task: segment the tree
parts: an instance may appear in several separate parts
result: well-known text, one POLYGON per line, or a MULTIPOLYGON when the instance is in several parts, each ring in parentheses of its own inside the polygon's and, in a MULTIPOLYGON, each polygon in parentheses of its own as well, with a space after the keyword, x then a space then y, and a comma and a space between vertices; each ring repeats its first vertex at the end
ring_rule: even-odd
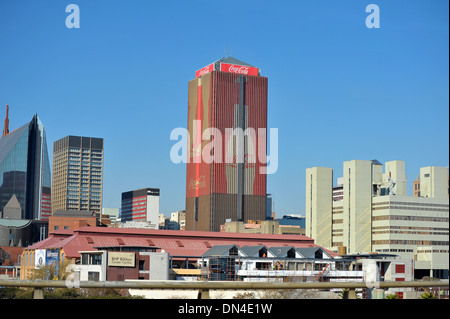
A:
POLYGON ((436 297, 434 296, 435 295, 429 292, 425 292, 421 294, 419 298, 420 299, 436 299, 436 297))
POLYGON ((56 264, 45 265, 34 269, 30 277, 31 280, 39 280, 37 279, 44 280, 65 280, 66 278, 66 269, 70 262, 68 259, 63 260, 65 261, 59 262, 56 266, 56 264))

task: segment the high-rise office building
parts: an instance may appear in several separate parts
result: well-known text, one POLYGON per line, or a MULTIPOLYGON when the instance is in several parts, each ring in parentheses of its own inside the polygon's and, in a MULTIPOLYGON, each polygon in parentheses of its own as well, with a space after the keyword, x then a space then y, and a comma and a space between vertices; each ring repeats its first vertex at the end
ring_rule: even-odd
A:
POLYGON ((261 76, 259 69, 229 56, 212 63, 196 72, 196 77, 188 83, 188 129, 190 141, 186 177, 186 230, 220 231, 220 225, 228 221, 266 220, 266 175, 259 170, 265 163, 267 116, 267 77, 261 76))
POLYGON ((84 137, 76 136, 68 136, 54 142, 53 149, 52 208, 52 212, 59 210, 66 210, 93 211, 100 213, 102 209, 103 162, 103 138, 84 137))
POLYGON ((51 176, 45 130, 44 126, 38 116, 35 114, 30 122, 10 132, 9 131, 8 107, 3 131, 3 135, 0 139, 0 211, 2 211, 11 198, 15 195, 20 205, 21 211, 20 215, 22 219, 28 219, 47 220, 50 214, 51 176))
POLYGON ((154 225, 157 230, 159 223, 159 203, 160 189, 154 188, 145 188, 143 189, 135 190, 122 193, 121 214, 120 214, 122 222, 135 221, 144 221, 154 225))
POLYGON ((314 238, 317 244, 335 251, 345 247, 346 253, 376 252, 397 254, 402 259, 414 259, 414 268, 416 273, 448 279, 449 241, 449 203, 446 195, 448 191, 448 170, 444 168, 421 168, 421 184, 424 180, 427 196, 417 197, 406 195, 406 184, 405 163, 401 161, 386 162, 384 166, 378 161, 353 160, 344 162, 343 169, 343 176, 338 184, 342 183, 342 195, 333 197, 333 169, 315 167, 306 169, 306 235, 314 238), (435 180, 431 177, 436 173, 435 180))
POLYGON ((413 186, 413 196, 417 197, 440 198, 449 198, 450 193, 449 182, 449 178, 448 167, 437 167, 432 166, 428 167, 424 167, 420 168, 420 173, 416 180, 414 181, 413 186))

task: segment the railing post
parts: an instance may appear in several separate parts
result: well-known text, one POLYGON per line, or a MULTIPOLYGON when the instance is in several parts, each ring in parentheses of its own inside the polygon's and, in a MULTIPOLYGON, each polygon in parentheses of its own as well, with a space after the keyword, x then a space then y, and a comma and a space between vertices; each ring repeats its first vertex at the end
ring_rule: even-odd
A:
POLYGON ((356 293, 355 288, 348 288, 350 289, 345 289, 343 292, 343 299, 356 299, 356 293))
POLYGON ((356 299, 356 290, 354 288, 350 288, 352 289, 349 289, 348 294, 348 299, 356 299))
POLYGON ((33 299, 44 299, 43 289, 41 288, 35 288, 33 291, 33 299))
POLYGON ((199 289, 198 294, 197 300, 198 299, 210 299, 209 289, 199 289))

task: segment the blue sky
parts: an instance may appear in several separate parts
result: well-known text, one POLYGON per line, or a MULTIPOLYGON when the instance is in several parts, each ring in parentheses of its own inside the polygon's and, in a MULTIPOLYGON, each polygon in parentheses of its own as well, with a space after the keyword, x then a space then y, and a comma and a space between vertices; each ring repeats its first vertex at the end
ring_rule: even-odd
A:
POLYGON ((36 112, 46 127, 50 158, 54 141, 68 135, 103 137, 105 141, 103 207, 120 207, 121 192, 146 187, 161 188, 160 209, 165 215, 185 207, 185 164, 172 164, 168 153, 175 142, 169 139, 172 129, 187 126, 187 83, 198 69, 228 54, 258 67, 269 80, 268 126, 279 130, 279 165, 277 173, 268 176, 268 192, 273 194, 277 214, 304 214, 305 169, 314 166, 333 167, 335 179, 341 176, 343 162, 352 159, 388 161, 405 160, 408 180, 408 194, 412 193, 412 183, 423 166, 449 166, 449 3, 443 0, 427 1, 334 0, 330 1, 148 1, 52 0, 41 1, 1 0, 0 5, 0 123, 3 123, 6 104, 10 104, 10 129, 14 129, 30 121, 36 112), (65 24, 67 4, 76 3, 80 9, 80 29, 68 29, 65 24), (367 4, 376 3, 380 9, 380 29, 368 29, 365 24, 367 4))

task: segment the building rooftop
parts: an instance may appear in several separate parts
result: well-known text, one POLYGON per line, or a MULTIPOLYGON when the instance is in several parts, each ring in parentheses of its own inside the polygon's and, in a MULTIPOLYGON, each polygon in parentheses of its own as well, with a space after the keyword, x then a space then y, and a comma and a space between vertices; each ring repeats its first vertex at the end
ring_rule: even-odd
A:
POLYGON ((215 232, 139 229, 83 226, 74 231, 64 230, 60 230, 54 231, 49 234, 50 237, 25 249, 43 249, 58 248, 63 249, 67 257, 80 258, 79 251, 84 251, 95 250, 95 247, 126 246, 154 246, 159 247, 167 252, 174 258, 179 257, 197 259, 211 248, 217 245, 236 245, 241 247, 246 246, 264 245, 268 247, 273 246, 314 247, 318 247, 311 238, 301 235, 283 235, 261 234, 231 233, 215 232))
POLYGON ((351 254, 343 255, 339 256, 343 259, 376 259, 395 258, 399 256, 395 254, 377 253, 354 253, 356 254, 351 254))
POLYGON ((94 217, 96 216, 94 211, 88 211, 68 210, 56 210, 53 214, 54 217, 94 217))
POLYGON ((242 61, 230 56, 226 58, 224 56, 223 58, 218 60, 217 62, 231 64, 240 65, 245 66, 254 67, 254 66, 242 61))
POLYGON ((30 122, 16 129, 5 136, 0 138, 0 163, 3 162, 3 161, 17 143, 20 138, 21 138, 23 134, 29 127, 30 122))

